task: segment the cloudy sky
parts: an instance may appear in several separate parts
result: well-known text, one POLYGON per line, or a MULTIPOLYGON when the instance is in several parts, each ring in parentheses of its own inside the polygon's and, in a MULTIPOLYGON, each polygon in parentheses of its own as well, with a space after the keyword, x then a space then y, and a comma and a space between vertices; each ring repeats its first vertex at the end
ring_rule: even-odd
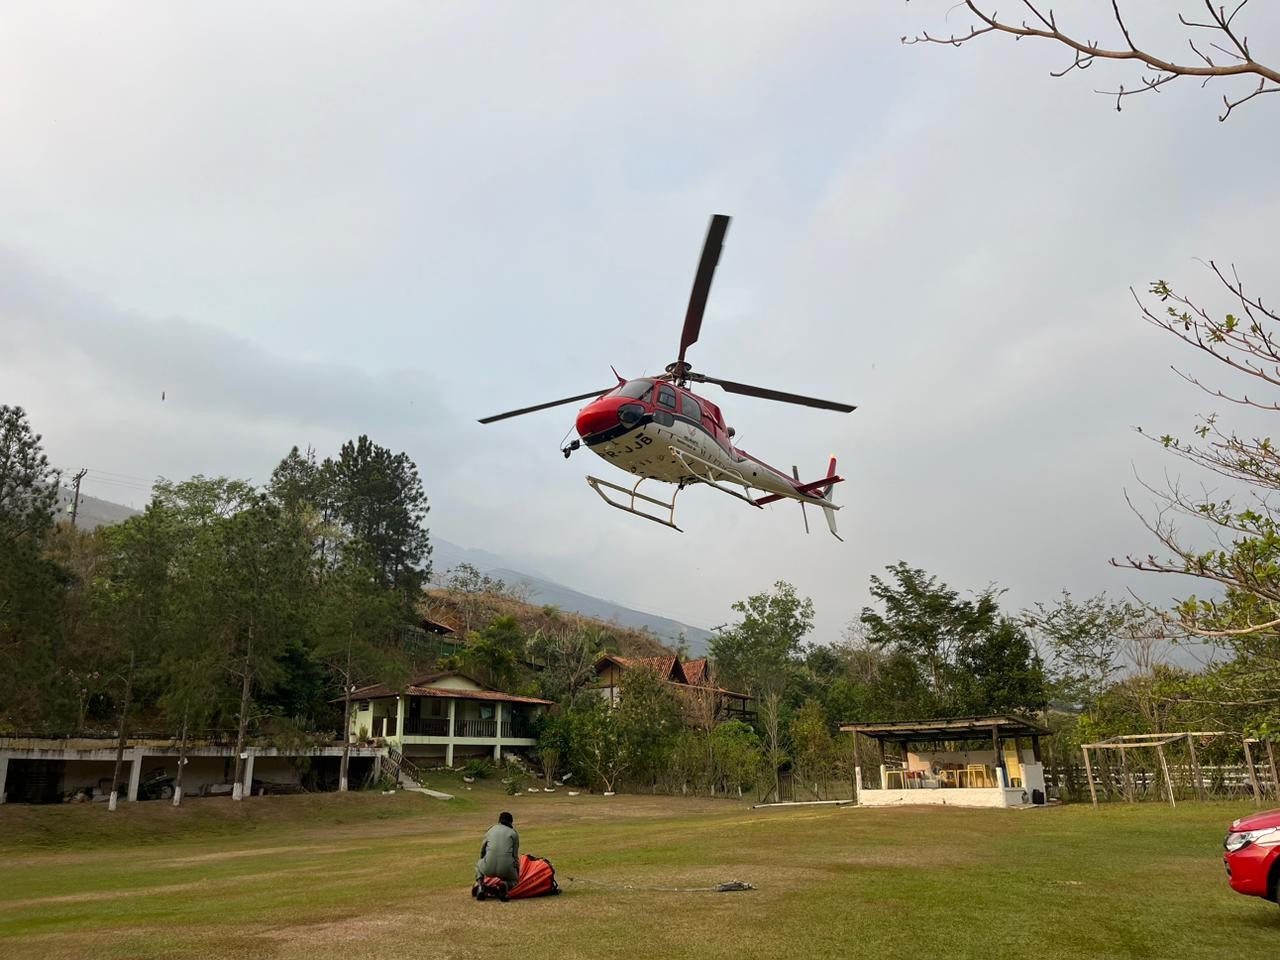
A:
MULTIPOLYGON (((0 401, 25 406, 57 466, 88 469, 87 493, 141 506, 153 478, 223 473, 262 481, 293 443, 327 454, 361 432, 416 459, 431 499, 434 534, 499 554, 584 591, 706 627, 727 621, 731 602, 785 578, 816 601, 821 639, 834 639, 868 600, 868 576, 902 559, 968 591, 997 581, 1015 609, 1057 593, 1134 590, 1159 603, 1192 585, 1116 573, 1107 560, 1153 544, 1124 501, 1136 478, 1186 472, 1133 431, 1184 430, 1210 403, 1168 369, 1197 362, 1140 319, 1127 289, 1161 276, 1212 294, 1199 257, 1233 261, 1257 283, 1273 278, 1279 105, 1257 100, 1224 125, 1216 122, 1221 92, 1184 82, 1116 109, 1093 89, 1134 78, 1109 64, 1055 81, 1061 50, 996 38, 962 48, 901 46, 902 34, 964 28, 949 0, 757 3, 8 3, 0 13, 0 401), (572 406, 482 428, 476 417, 610 384, 610 364, 632 377, 671 361, 707 219, 717 211, 734 216, 693 363, 710 374, 858 403, 848 416, 709 392, 752 454, 815 477, 834 451, 848 480, 838 490, 845 544, 804 528, 794 503, 758 512, 706 488, 680 495, 681 535, 604 507, 582 480, 613 469, 584 451, 565 461, 557 450, 574 417, 572 406)), ((1156 42, 1168 36, 1168 0, 1133 0, 1135 27, 1156 42)), ((1247 27, 1261 58, 1280 45, 1280 10, 1258 8, 1247 27)), ((1106 2, 1061 3, 1089 37, 1109 37, 1106 2)))

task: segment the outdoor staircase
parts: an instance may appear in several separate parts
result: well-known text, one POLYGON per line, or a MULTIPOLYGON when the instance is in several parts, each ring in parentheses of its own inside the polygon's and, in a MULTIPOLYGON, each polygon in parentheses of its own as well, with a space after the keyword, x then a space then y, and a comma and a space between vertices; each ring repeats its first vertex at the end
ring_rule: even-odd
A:
POLYGON ((398 785, 404 790, 423 794, 438 799, 449 800, 454 799, 452 795, 424 787, 419 781, 425 778, 419 768, 411 761, 404 757, 400 751, 391 748, 388 752, 387 772, 394 777, 398 785))

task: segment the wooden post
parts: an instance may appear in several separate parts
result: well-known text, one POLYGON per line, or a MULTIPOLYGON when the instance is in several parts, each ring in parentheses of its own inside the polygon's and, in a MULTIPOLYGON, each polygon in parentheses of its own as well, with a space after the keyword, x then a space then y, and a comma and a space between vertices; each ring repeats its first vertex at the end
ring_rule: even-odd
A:
POLYGON ((1097 798, 1093 780, 1092 770, 1089 756, 1088 747, 1082 747, 1085 766, 1086 778, 1089 788, 1093 807, 1097 809, 1097 798))
POLYGON ((1187 742, 1189 750, 1191 770, 1198 799, 1203 802, 1207 799, 1203 780, 1202 771, 1199 765, 1194 743, 1194 737, 1191 733, 1187 733, 1187 742))
POLYGON ((1246 736, 1243 741, 1245 760, 1249 778, 1254 798, 1255 806, 1261 806, 1261 794, 1253 762, 1252 755, 1249 744, 1249 740, 1246 736))
POLYGON ((1031 739, 1032 745, 1033 757, 1036 763, 1043 763, 1041 750, 1040 735, 1033 735, 1031 739))
POLYGON ((1163 751, 1163 744, 1156 747, 1167 790, 1169 801, 1172 807, 1176 807, 1176 802, 1174 794, 1173 786, 1169 771, 1163 751))
POLYGON ((1134 803, 1133 784, 1132 777, 1127 758, 1126 749, 1122 743, 1119 748, 1122 770, 1124 796, 1127 802, 1134 803))
POLYGON ((1272 741, 1269 738, 1266 743, 1272 783, 1273 796, 1280 796, 1280 780, 1277 779, 1277 768, 1275 755, 1272 741))
MULTIPOLYGON (((992 726, 992 739, 995 756, 995 762, 994 773, 998 784, 1000 780, 1000 772, 1004 767, 1000 746, 999 731, 999 726, 992 726)), ((1003 782, 1008 783, 1007 772, 1003 782)))

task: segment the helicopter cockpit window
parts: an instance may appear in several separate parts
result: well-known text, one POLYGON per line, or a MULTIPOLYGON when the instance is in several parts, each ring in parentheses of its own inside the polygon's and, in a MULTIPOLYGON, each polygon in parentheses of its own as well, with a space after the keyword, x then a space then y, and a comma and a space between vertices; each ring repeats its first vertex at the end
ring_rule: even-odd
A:
POLYGON ((685 394, 681 396, 681 412, 682 416, 697 423, 701 423, 702 418, 700 404, 691 396, 685 394))
POLYGON ((618 388, 615 395, 636 400, 646 400, 653 386, 653 380, 638 379, 627 382, 618 388))
POLYGON ((658 390, 657 398, 658 404, 673 410, 677 409, 675 391, 669 386, 665 385, 661 385, 658 390))

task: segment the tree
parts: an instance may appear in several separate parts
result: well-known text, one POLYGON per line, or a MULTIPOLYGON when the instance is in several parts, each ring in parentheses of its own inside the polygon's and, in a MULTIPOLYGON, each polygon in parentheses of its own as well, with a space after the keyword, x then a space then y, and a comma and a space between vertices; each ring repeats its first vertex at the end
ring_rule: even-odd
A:
MULTIPOLYGON (((1161 553, 1133 554, 1115 563, 1142 571, 1188 575, 1204 581, 1209 597, 1190 596, 1171 613, 1153 611, 1171 629, 1226 645, 1232 659, 1201 676, 1160 682, 1168 696, 1189 696, 1224 714, 1246 713, 1245 725, 1256 730, 1280 729, 1280 518, 1271 506, 1280 484, 1280 456, 1266 432, 1238 432, 1223 425, 1215 412, 1201 417, 1186 441, 1169 433, 1145 435, 1191 463, 1230 481, 1234 488, 1223 494, 1189 493, 1175 480, 1162 489, 1143 484, 1159 504, 1154 517, 1137 511, 1161 547, 1161 553), (1207 523, 1217 545, 1206 549, 1187 537, 1181 520, 1207 523)), ((1113 0, 1112 13, 1121 42, 1108 49, 1059 27, 1053 13, 1029 0, 1022 3, 1031 16, 1027 22, 1002 21, 976 0, 964 1, 977 20, 968 33, 944 38, 922 34, 907 42, 963 44, 989 33, 1050 40, 1073 51, 1073 60, 1062 73, 1090 67, 1098 58, 1134 62, 1153 70, 1134 87, 1115 90, 1118 109, 1124 96, 1158 90, 1180 77, 1257 79, 1257 85, 1224 97, 1223 121, 1239 106, 1261 95, 1280 91, 1280 71, 1255 59, 1240 18, 1249 0, 1222 7, 1206 0, 1203 20, 1178 17, 1196 59, 1179 63, 1170 54, 1156 55, 1137 44, 1121 10, 1121 0, 1113 0)), ((1152 282, 1145 300, 1134 292, 1142 318, 1238 375, 1250 378, 1250 389, 1221 389, 1181 370, 1182 377, 1219 400, 1268 412, 1280 410, 1272 390, 1280 384, 1280 350, 1275 341, 1280 315, 1247 288, 1237 273, 1210 260, 1208 266, 1225 292, 1226 307, 1210 307, 1180 292, 1165 279, 1152 282)))
POLYGON ((960 679, 957 712, 966 715, 996 714, 1010 712, 1039 712, 1047 706, 1048 697, 1043 665, 1024 628, 1016 620, 1001 616, 989 628, 958 651, 957 663, 960 679))
POLYGON ((1052 604, 1036 603, 1034 609, 1024 614, 1025 622, 1043 638, 1050 656, 1052 686, 1055 695, 1086 711, 1091 711, 1097 699, 1123 669, 1123 654, 1126 641, 1144 617, 1144 611, 1127 601, 1110 601, 1103 593, 1078 602, 1064 589, 1060 598, 1052 604))
POLYGON ((656 670, 637 665, 623 673, 618 704, 612 708, 618 732, 627 760, 627 769, 638 781, 656 782, 659 774, 666 769, 674 741, 681 728, 679 707, 669 684, 660 678, 656 670))
POLYGON ((109 809, 116 809, 124 751, 129 725, 129 714, 138 672, 152 663, 167 641, 171 619, 171 574, 178 543, 173 515, 163 507, 152 505, 143 513, 105 530, 103 534, 106 550, 99 581, 98 610, 112 657, 112 670, 122 683, 117 726, 117 744, 109 809))
POLYGON ((923 571, 901 562, 888 568, 896 583, 890 584, 873 575, 871 594, 884 605, 883 613, 864 607, 861 618, 868 642, 889 652, 902 653, 916 662, 928 690, 928 712, 939 714, 988 713, 1007 710, 1040 710, 1045 704, 1043 668, 1021 626, 1000 614, 997 589, 989 586, 972 600, 961 599, 958 593, 923 571))
POLYGON ((789 725, 795 761, 795 779, 811 785, 815 798, 820 797, 819 784, 825 789, 833 771, 835 750, 826 715, 821 703, 815 699, 808 699, 789 725))
POLYGON ((475 675, 477 679, 489 686, 502 690, 510 690, 515 684, 517 676, 518 655, 524 648, 523 636, 519 624, 513 616, 505 615, 494 618, 482 631, 469 633, 462 651, 449 659, 451 666, 459 667, 475 675))
POLYGON ((722 781, 726 790, 735 791, 740 798, 743 790, 756 783, 764 758, 760 740, 756 732, 748 725, 736 719, 717 725, 707 737, 710 741, 711 753, 714 759, 713 775, 722 781))
POLYGON ((578 695, 595 677, 595 664, 604 647, 606 633, 596 628, 586 627, 581 629, 539 630, 526 643, 525 649, 527 658, 541 665, 538 679, 543 696, 571 705, 576 701, 578 695))
POLYGON ((753 595, 732 605, 732 609, 740 615, 740 620, 732 626, 719 628, 710 643, 710 655, 715 660, 721 681, 731 689, 743 688, 757 698, 771 691, 783 693, 792 664, 798 657, 803 639, 813 628, 814 609, 811 599, 799 597, 791 584, 778 580, 771 591, 753 595))
POLYGON ((21 407, 0 405, 0 653, 8 666, 0 674, 0 720, 15 723, 41 714, 41 707, 49 690, 49 679, 57 674, 58 662, 54 645, 63 612, 64 588, 68 581, 67 572, 45 555, 45 547, 53 527, 59 476, 41 449, 41 436, 33 432, 21 407))
POLYGON ((324 466, 336 518, 352 541, 358 542, 377 570, 381 583, 401 589, 409 605, 416 601, 424 582, 429 578, 431 546, 424 522, 429 509, 426 495, 415 465, 405 452, 394 454, 362 435, 358 439, 344 443, 336 460, 326 460, 324 466))
POLYGON ((41 541, 51 528, 56 507, 60 474, 50 466, 41 446, 42 436, 33 432, 21 407, 0 405, 0 542, 8 552, 24 543, 41 541))
POLYGON ((1204 86, 1212 79, 1231 78, 1257 79, 1256 86, 1243 88, 1252 92, 1223 97, 1225 109, 1218 120, 1225 121, 1234 108, 1263 94, 1280 92, 1280 69, 1255 60, 1243 25, 1236 22, 1250 0, 1215 7, 1213 0, 1204 0, 1206 20, 1196 21, 1179 14, 1178 21, 1187 30, 1187 42, 1194 57, 1182 61, 1175 53, 1156 53, 1139 46, 1117 0, 1111 4, 1117 43, 1109 47, 1085 38, 1086 34, 1061 28, 1053 10, 1033 0, 1022 0, 1023 17, 1022 21, 1002 20, 995 11, 986 12, 977 0, 962 0, 975 19, 967 34, 932 35, 927 32, 901 39, 907 44, 928 43, 959 46, 988 34, 1004 34, 1019 39, 1044 39, 1071 50, 1072 58, 1065 68, 1052 74, 1055 78, 1090 67, 1099 59, 1134 63, 1151 73, 1140 73, 1137 84, 1102 92, 1116 97, 1117 111, 1125 97, 1158 90, 1181 77, 1199 78, 1204 86))
POLYGON ((619 779, 630 767, 633 761, 616 712, 601 701, 585 710, 572 712, 571 729, 572 759, 575 766, 589 783, 602 784, 606 792, 613 793, 619 779))
POLYGON ((398 597, 379 584, 376 571, 371 564, 361 562, 358 554, 352 551, 345 554, 339 563, 322 575, 319 586, 320 601, 314 625, 315 639, 314 656, 327 670, 331 679, 342 692, 343 707, 342 732, 343 750, 340 764, 339 791, 347 791, 351 729, 351 695, 358 686, 376 680, 390 681, 397 670, 390 643, 400 612, 398 597))
POLYGON ((773 783, 772 794, 776 800, 781 801, 779 771, 788 758, 785 749, 782 736, 782 705, 780 696, 775 690, 766 693, 760 703, 760 718, 764 733, 764 754, 773 783))
POLYGON ((308 592, 310 547, 274 504, 261 496, 250 506, 203 529, 198 544, 200 574, 210 580, 214 608, 209 612, 219 626, 228 672, 240 681, 233 798, 241 798, 244 751, 256 693, 270 688, 280 676, 279 656, 292 638, 303 635, 308 592))

